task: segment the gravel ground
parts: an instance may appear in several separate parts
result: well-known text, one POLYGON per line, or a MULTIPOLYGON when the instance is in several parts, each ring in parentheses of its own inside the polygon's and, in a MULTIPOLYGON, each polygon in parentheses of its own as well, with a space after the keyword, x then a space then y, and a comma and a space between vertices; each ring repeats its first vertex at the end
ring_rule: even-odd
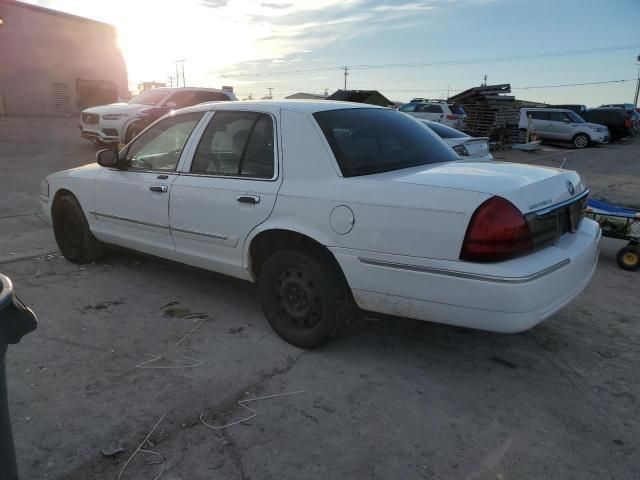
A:
MULTIPOLYGON (((640 479, 640 386, 637 379, 640 355, 639 273, 624 272, 614 263, 618 242, 604 240, 598 270, 588 288, 576 301, 536 328, 519 335, 500 335, 403 319, 361 322, 352 331, 321 349, 305 352, 283 342, 271 331, 263 317, 252 285, 200 270, 128 252, 112 252, 99 263, 80 267, 65 261, 57 251, 51 231, 38 217, 38 185, 46 173, 91 162, 95 149, 80 138, 74 121, 66 118, 0 118, 0 271, 11 276, 20 295, 39 314, 39 328, 7 354, 10 401, 22 479, 117 479, 124 464, 151 431, 148 441, 127 467, 121 479, 152 480, 163 471, 162 479, 480 479, 640 479), (241 419, 251 413, 237 404, 238 400, 303 391, 295 394, 248 403, 258 416, 224 430, 207 429, 241 419)), ((556 145, 534 154, 512 151, 496 152, 496 159, 557 166, 566 156, 569 167, 579 171, 599 197, 631 205, 640 203, 640 142, 628 141, 578 152, 556 145)))

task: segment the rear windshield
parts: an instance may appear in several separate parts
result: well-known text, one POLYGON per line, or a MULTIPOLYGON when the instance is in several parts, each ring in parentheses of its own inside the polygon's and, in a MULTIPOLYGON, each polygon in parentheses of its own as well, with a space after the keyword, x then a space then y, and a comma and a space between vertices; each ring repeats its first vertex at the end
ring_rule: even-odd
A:
POLYGON ((461 138, 469 136, 460 131, 442 124, 433 122, 422 122, 442 138, 461 138))
POLYGON ((460 106, 456 105, 449 105, 449 107, 452 113, 455 114, 462 115, 466 114, 465 110, 460 106))
POLYGON ((345 177, 371 174, 441 162, 459 160, 459 156, 432 132, 410 117, 397 111, 385 109, 354 108, 319 112, 313 114, 329 143, 342 172, 345 177))

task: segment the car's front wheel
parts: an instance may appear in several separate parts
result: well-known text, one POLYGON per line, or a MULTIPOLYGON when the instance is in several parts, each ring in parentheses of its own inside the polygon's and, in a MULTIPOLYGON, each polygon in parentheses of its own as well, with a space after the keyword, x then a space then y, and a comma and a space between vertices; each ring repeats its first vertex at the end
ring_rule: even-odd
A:
POLYGON ((89 263, 100 257, 104 252, 104 245, 98 240, 94 236, 91 232, 83 211, 77 200, 71 195, 66 195, 56 199, 52 207, 52 216, 54 235, 59 248, 64 257, 71 262, 80 264, 89 263))
POLYGON ((588 147, 590 143, 590 139, 589 136, 583 133, 578 133, 580 134, 575 135, 572 140, 573 146, 578 149, 582 149, 588 147))
POLYGON ((259 280, 259 289, 261 302, 266 318, 274 330, 286 341, 301 348, 312 348, 320 345, 338 334, 340 330, 350 322, 357 312, 349 287, 330 254, 319 249, 296 249, 276 252, 267 259, 262 267, 259 280))

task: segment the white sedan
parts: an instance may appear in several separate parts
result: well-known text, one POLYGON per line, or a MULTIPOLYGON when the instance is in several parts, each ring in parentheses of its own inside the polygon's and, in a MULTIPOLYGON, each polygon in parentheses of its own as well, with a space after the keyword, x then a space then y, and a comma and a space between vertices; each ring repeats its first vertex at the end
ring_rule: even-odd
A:
POLYGON ((492 161, 493 157, 489 150, 488 137, 472 137, 461 131, 443 124, 427 120, 419 120, 425 125, 432 130, 446 142, 457 153, 461 156, 463 160, 475 161, 492 161))
POLYGON ((397 111, 352 103, 324 101, 272 101, 205 104, 177 111, 152 124, 121 151, 98 151, 97 163, 52 174, 42 183, 41 202, 64 257, 76 263, 92 262, 103 253, 105 244, 118 245, 258 283, 264 315, 277 333, 294 345, 313 348, 334 335, 361 311, 374 312, 500 332, 519 332, 534 326, 571 301, 586 287, 597 265, 600 226, 581 215, 589 191, 574 171, 495 162, 464 163, 439 137, 414 120, 397 111))

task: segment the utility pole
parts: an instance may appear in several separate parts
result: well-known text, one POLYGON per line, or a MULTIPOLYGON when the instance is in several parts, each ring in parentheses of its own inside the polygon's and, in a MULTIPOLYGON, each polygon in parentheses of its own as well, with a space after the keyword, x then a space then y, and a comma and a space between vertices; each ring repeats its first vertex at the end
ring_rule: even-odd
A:
POLYGON ((269 94, 268 95, 268 99, 271 100, 273 99, 272 94, 273 87, 272 89, 272 87, 268 87, 269 94))
POLYGON ((324 90, 324 96, 327 97, 328 95, 328 90, 326 87, 324 90))
POLYGON ((168 82, 170 87, 173 87, 174 78, 173 76, 169 76, 168 78, 168 82))
POLYGON ((448 85, 447 88, 447 97, 446 97, 448 100, 450 93, 450 85, 448 85))
POLYGON ((349 74, 348 71, 349 70, 348 66, 343 66, 345 67, 342 67, 344 71, 344 90, 347 90, 347 78, 349 74))
POLYGON ((488 77, 485 73, 484 77, 484 81, 482 85, 480 85, 486 87, 487 85, 487 81, 488 77))
POLYGON ((634 101, 634 106, 637 107, 638 105, 638 100, 640 92, 640 56, 639 54, 637 58, 638 66, 638 76, 634 101))
POLYGON ((182 79, 183 87, 187 86, 186 85, 184 69, 184 63, 187 61, 183 59, 179 60, 174 60, 176 71, 176 87, 180 87, 180 81, 179 83, 180 76, 179 63, 181 66, 182 79))

